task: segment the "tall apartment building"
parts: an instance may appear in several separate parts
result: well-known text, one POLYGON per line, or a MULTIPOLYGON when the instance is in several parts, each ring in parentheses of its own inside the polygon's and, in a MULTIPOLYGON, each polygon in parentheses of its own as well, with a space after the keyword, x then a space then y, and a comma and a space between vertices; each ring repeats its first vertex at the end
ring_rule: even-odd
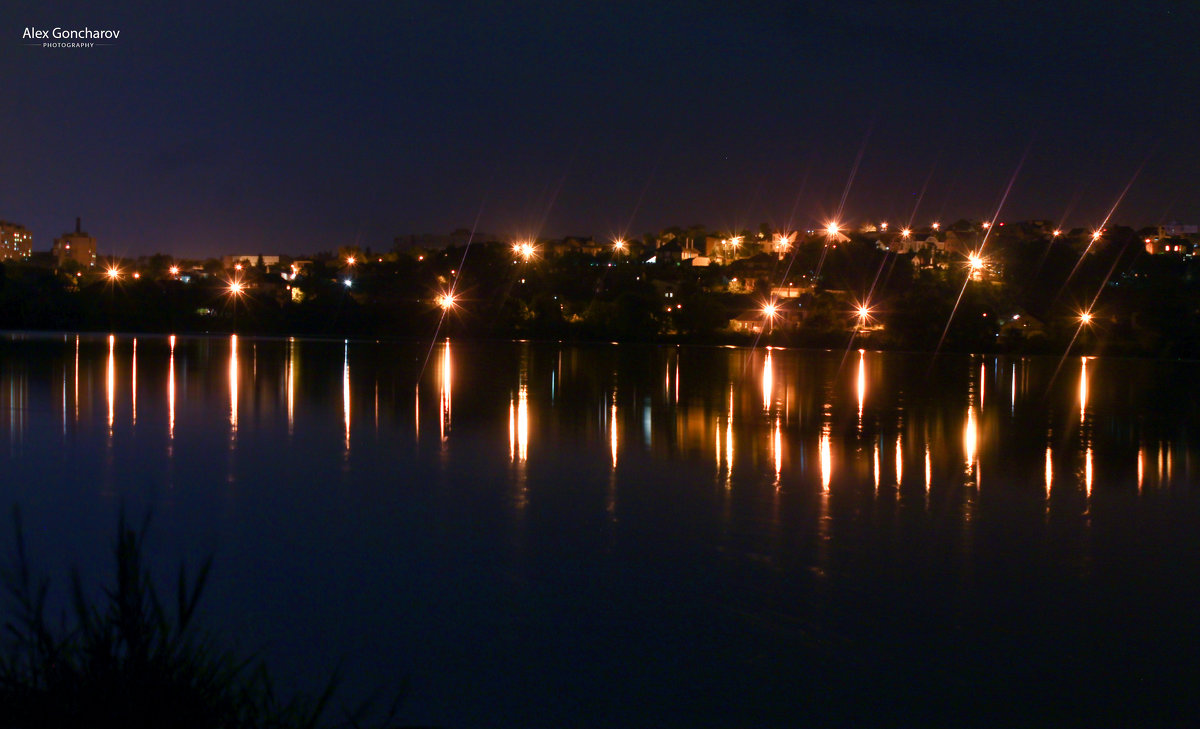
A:
POLYGON ((95 267, 96 261, 96 239, 81 230, 81 219, 77 218, 74 232, 68 232, 55 240, 51 251, 57 260, 57 264, 61 267, 69 261, 73 261, 83 268, 95 267))
POLYGON ((0 261, 11 260, 27 260, 32 252, 32 236, 29 230, 19 224, 0 220, 0 261))

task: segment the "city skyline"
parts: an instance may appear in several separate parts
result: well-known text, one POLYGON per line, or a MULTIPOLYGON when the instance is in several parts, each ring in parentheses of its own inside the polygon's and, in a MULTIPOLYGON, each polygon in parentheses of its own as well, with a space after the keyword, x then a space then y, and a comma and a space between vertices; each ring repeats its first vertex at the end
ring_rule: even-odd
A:
POLYGON ((936 220, 1047 218, 1068 228, 1113 224, 1147 225, 1200 220, 1200 192, 1191 180, 1200 162, 1200 147, 1178 106, 1194 96, 1200 76, 1173 39, 1195 26, 1196 10, 1161 2, 1116 9, 1066 2, 1030 9, 928 2, 902 8, 879 2, 849 5, 760 3, 744 9, 696 6, 553 5, 360 7, 135 8, 98 11, 76 4, 50 8, 22 2, 5 14, 0 59, 8 85, 0 216, 28 227, 38 251, 82 217, 106 254, 132 256, 159 252, 204 258, 236 250, 315 251, 350 245, 389 247, 394 236, 471 228, 506 237, 635 236, 668 226, 701 223, 723 231, 750 228, 805 229, 835 217, 851 223, 876 218, 920 225, 936 220), (26 28, 85 27, 119 30, 109 46, 45 49, 21 38, 26 28))

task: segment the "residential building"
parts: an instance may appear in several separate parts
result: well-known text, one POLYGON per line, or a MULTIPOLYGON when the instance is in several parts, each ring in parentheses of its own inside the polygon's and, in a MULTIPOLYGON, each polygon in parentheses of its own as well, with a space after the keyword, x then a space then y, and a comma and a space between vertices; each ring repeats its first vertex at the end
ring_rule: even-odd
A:
POLYGON ((32 234, 23 226, 16 223, 0 220, 0 261, 9 260, 27 260, 32 252, 32 234))
POLYGON ((74 262, 82 268, 95 267, 97 256, 96 239, 81 230, 81 220, 77 216, 75 231, 66 233, 53 241, 52 252, 60 268, 70 262, 74 262))

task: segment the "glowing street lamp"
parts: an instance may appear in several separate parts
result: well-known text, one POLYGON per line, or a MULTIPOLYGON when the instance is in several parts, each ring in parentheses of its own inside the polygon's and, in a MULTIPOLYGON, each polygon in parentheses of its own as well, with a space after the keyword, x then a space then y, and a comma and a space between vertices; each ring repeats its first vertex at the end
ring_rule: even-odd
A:
POLYGON ((906 240, 910 238, 912 234, 912 230, 909 228, 904 228, 901 232, 901 237, 906 240))
POLYGON ((358 262, 354 256, 348 256, 346 259, 347 266, 353 266, 358 262))
POLYGON ((1094 230, 1091 236, 1093 242, 1097 241, 1101 238, 1102 234, 1102 230, 1094 230))
POLYGON ((857 319, 857 325, 860 329, 864 328, 869 322, 871 318, 871 309, 867 303, 860 303, 854 312, 857 319))
POLYGON ((530 241, 521 241, 523 242, 514 243, 513 248, 514 254, 521 258, 522 260, 527 261, 531 260, 535 253, 535 247, 530 241))
POLYGON ((451 293, 445 293, 437 296, 437 304, 444 310, 449 310, 455 306, 455 296, 451 293))
POLYGON ((933 222, 931 227, 934 231, 938 231, 940 228, 940 223, 935 221, 936 222, 933 222))
POLYGON ((825 229, 826 235, 831 238, 836 237, 840 231, 840 227, 838 223, 832 221, 827 224, 825 229))
POLYGON ((106 273, 109 279, 113 281, 119 279, 120 275, 120 270, 114 266, 110 266, 106 273))
POLYGON ((345 288, 351 288, 353 284, 352 279, 348 278, 343 279, 343 284, 345 288))
POLYGON ((983 268, 984 262, 978 253, 972 253, 968 258, 969 266, 973 272, 977 272, 983 268))
POLYGON ((171 266, 169 269, 169 274, 173 277, 178 276, 180 272, 180 268, 177 266, 171 266))
POLYGON ((1086 325, 1092 324, 1093 316, 1090 311, 1085 311, 1080 313, 1079 317, 1081 324, 1086 325))
POLYGON ((240 281, 235 280, 230 282, 229 287, 229 293, 235 297, 240 297, 244 293, 245 289, 244 284, 240 281))
POLYGON ((1061 229, 1055 229, 1052 234, 1052 237, 1056 238, 1062 236, 1063 233, 1061 229))

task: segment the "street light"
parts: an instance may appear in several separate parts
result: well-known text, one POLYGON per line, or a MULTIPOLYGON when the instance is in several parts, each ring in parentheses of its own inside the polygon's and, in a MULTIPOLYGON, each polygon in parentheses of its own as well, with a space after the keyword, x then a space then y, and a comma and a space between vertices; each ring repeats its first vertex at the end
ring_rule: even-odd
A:
POLYGON ((535 246, 530 241, 522 241, 520 242, 514 243, 513 248, 514 254, 521 258, 522 260, 527 261, 531 260, 536 251, 535 246))

